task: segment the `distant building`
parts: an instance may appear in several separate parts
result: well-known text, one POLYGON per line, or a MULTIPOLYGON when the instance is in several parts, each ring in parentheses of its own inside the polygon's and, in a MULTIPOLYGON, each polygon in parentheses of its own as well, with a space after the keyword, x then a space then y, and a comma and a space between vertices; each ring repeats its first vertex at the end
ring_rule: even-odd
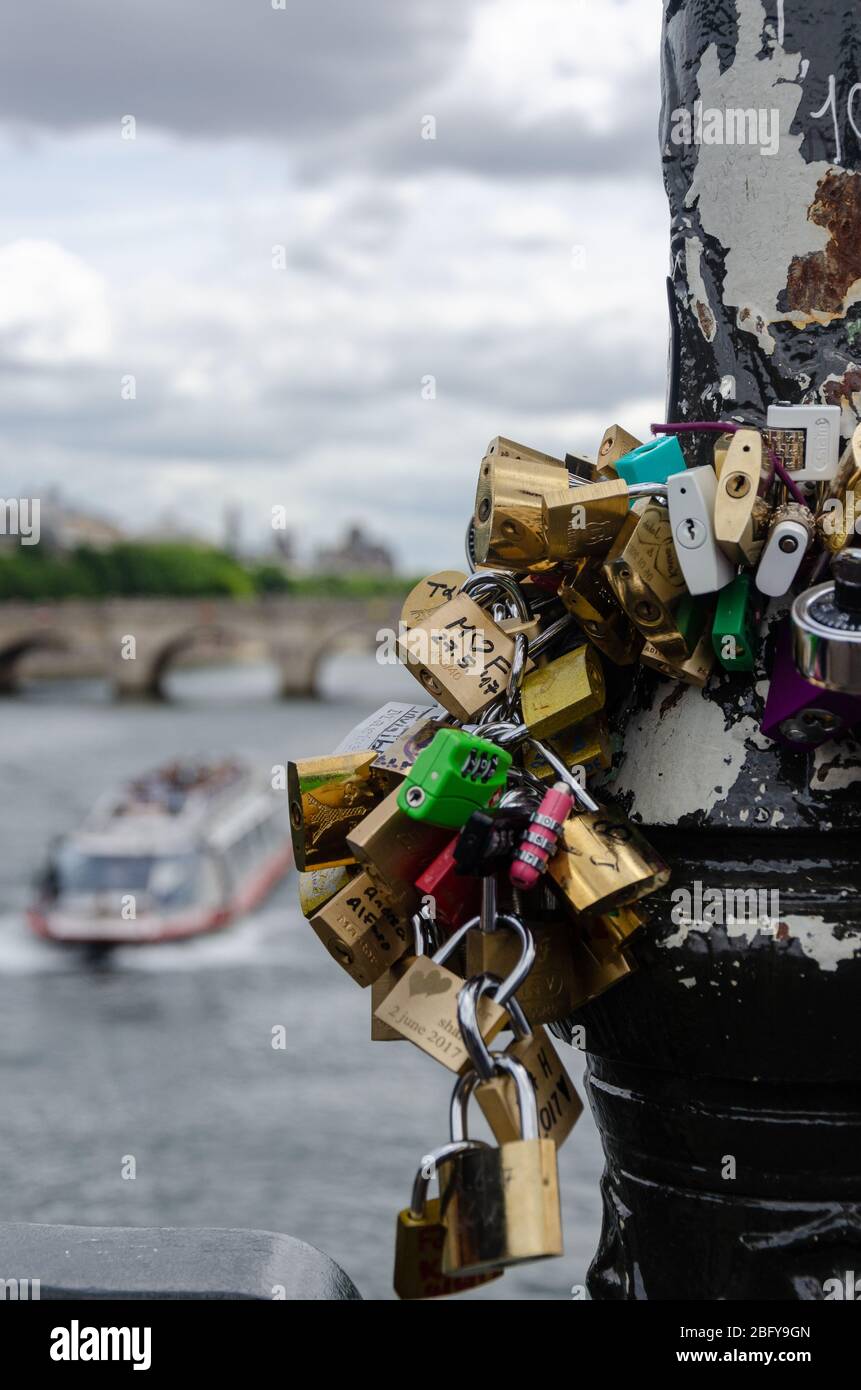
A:
POLYGON ((383 574, 388 575, 394 573, 394 560, 391 551, 384 545, 370 539, 358 525, 349 527, 340 545, 319 548, 316 553, 315 568, 322 573, 383 574))
POLYGON ((127 538, 125 531, 115 523, 95 514, 78 509, 73 505, 67 504, 56 490, 52 488, 41 501, 41 539, 48 547, 61 551, 69 551, 82 546, 98 550, 106 550, 127 538))

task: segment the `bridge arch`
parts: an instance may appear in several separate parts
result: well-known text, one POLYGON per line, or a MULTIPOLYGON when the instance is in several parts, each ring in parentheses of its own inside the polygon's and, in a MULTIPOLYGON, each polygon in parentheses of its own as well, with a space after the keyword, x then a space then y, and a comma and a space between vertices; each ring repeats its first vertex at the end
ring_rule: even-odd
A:
POLYGON ((0 694, 14 693, 18 686, 20 663, 27 655, 41 651, 71 651, 73 645, 62 632, 37 628, 6 639, 0 647, 0 694))
MULTIPOLYGON (((356 627, 355 623, 351 625, 343 624, 323 632, 316 642, 306 665, 305 689, 294 692, 314 697, 321 693, 322 674, 326 666, 336 658, 350 652, 373 654, 379 649, 376 634, 379 628, 356 627)), ((386 626, 381 622, 380 627, 386 626)))
POLYGON ((241 627, 229 623, 209 622, 184 628, 164 639, 154 653, 150 654, 145 670, 142 693, 160 699, 166 698, 164 686, 165 678, 181 656, 197 648, 213 652, 222 651, 233 651, 249 641, 248 635, 241 627))

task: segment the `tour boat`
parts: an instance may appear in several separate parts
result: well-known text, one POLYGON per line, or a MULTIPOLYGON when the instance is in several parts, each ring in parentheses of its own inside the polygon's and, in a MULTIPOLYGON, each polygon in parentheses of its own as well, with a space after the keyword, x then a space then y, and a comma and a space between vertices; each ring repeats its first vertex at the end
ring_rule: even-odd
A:
POLYGON ((38 897, 28 913, 28 924, 39 936, 60 942, 95 944, 150 943, 183 939, 222 928, 260 903, 293 864, 287 797, 272 790, 269 779, 236 758, 213 761, 181 760, 135 779, 98 804, 78 830, 56 841, 38 885, 38 897))

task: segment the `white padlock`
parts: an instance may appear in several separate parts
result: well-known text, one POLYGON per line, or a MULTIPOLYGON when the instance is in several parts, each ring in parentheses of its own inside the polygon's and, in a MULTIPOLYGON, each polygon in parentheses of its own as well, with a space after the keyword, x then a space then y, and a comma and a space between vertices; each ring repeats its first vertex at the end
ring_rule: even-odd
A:
POLYGON ((823 481, 832 479, 837 472, 840 448, 841 410, 839 406, 794 405, 770 405, 767 414, 767 425, 769 429, 804 432, 804 459, 802 467, 790 469, 794 481, 823 481))
POLYGON ((668 477, 666 487, 671 532, 681 570, 691 596, 718 591, 731 582, 736 577, 736 569, 715 540, 714 517, 718 479, 712 467, 707 465, 686 470, 668 477))
POLYGON ((774 514, 766 543, 755 576, 756 587, 762 593, 772 598, 781 597, 790 590, 814 535, 813 513, 796 503, 787 503, 777 509, 774 514))

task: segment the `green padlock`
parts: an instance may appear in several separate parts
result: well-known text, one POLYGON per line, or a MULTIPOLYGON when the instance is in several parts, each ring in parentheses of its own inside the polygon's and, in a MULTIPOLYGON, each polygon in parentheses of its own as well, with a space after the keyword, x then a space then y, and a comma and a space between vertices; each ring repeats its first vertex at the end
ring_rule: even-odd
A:
POLYGON ((756 603, 754 595, 752 577, 748 574, 739 574, 735 580, 720 591, 712 631, 712 642, 717 657, 724 669, 731 671, 753 671, 757 643, 756 620, 756 603))
POLYGON ((409 816, 436 826, 459 829, 474 811, 486 808, 504 789, 512 759, 510 754, 492 743, 462 730, 446 728, 439 731, 426 749, 419 755, 400 788, 397 799, 399 808, 409 816))
POLYGON ((685 642, 689 657, 693 654, 706 628, 706 624, 711 614, 712 594, 695 596, 685 593, 679 601, 674 613, 677 628, 685 642))

